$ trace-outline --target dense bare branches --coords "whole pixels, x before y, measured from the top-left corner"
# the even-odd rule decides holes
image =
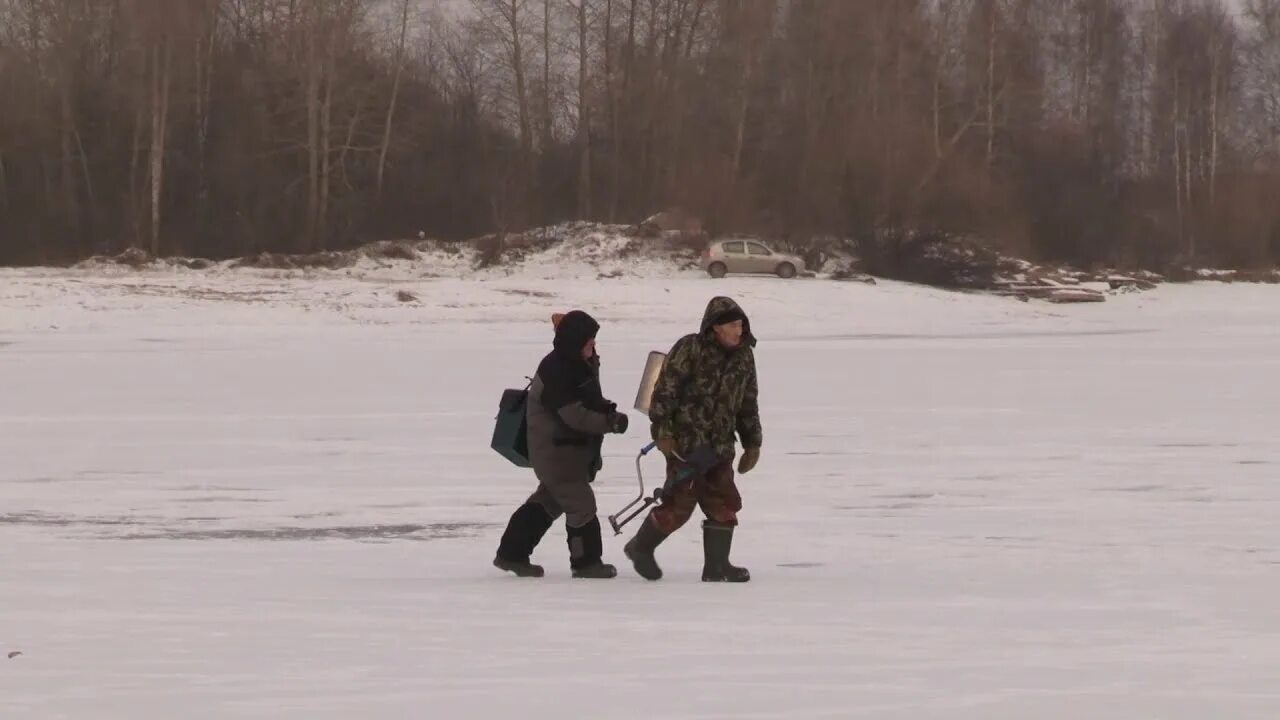
[[[125,0],[0,0],[0,262],[50,262],[132,247],[218,256],[269,250],[313,250],[417,232],[459,237],[574,218],[633,221],[672,204],[703,216],[712,230],[863,237],[891,226],[935,227],[974,234],[1022,251],[1076,262],[1260,264],[1280,253],[1280,0],[1244,0],[1234,12],[1221,0],[447,0]]]

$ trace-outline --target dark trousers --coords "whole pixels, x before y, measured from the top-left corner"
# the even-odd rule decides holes
[[[597,517],[597,506],[593,490],[590,484],[584,481],[568,480],[561,480],[542,484],[527,498],[526,503],[536,504],[542,507],[553,520],[558,519],[563,513],[569,527],[583,527]]]
[[[688,478],[676,485],[662,500],[659,506],[652,511],[651,515],[656,526],[665,533],[669,534],[680,528],[691,518],[695,507],[700,506],[707,519],[730,526],[737,526],[737,514],[742,508],[742,500],[735,483],[733,463],[731,459],[715,466],[705,473]],[[667,468],[668,480],[681,468],[680,462],[668,459]]]

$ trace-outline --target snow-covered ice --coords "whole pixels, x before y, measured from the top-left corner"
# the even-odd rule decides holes
[[[94,271],[0,272],[0,718],[902,718],[1274,718],[1280,715],[1280,475],[1280,292],[1270,287],[1196,283],[1066,307],[910,287],[741,278],[713,282],[691,273],[609,280],[540,274],[461,279],[340,273]],[[549,313],[579,306],[601,317],[605,393],[629,407],[646,355],[694,327],[708,298],[721,292],[742,301],[761,340],[758,352],[766,442],[760,468],[740,480],[746,504],[733,555],[754,574],[745,587],[700,584],[700,533],[694,521],[660,549],[662,583],[636,578],[621,553],[622,538],[606,537],[606,558],[620,565],[618,580],[572,581],[560,524],[534,554],[549,576],[532,582],[501,574],[488,564],[507,515],[532,489],[532,478],[487,448],[500,390],[522,384],[550,343]],[[634,456],[646,440],[639,420],[625,438],[610,437],[596,493],[608,513],[635,495]],[[397,289],[411,290],[420,302],[396,303]]]

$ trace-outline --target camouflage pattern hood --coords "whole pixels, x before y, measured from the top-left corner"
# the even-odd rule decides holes
[[[701,322],[699,333],[704,334],[710,332],[712,327],[723,322],[739,319],[743,320],[743,342],[748,347],[754,348],[757,342],[755,337],[752,333],[749,319],[739,305],[732,298],[721,296],[716,296],[708,303]]]

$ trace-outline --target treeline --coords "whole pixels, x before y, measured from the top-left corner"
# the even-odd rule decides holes
[[[958,0],[0,0],[0,263],[58,262],[137,246],[154,253],[219,257],[264,251],[315,251],[381,238],[417,235],[461,237],[576,219],[634,222],[659,209],[677,205],[704,218],[712,231],[760,232],[801,242],[819,234],[858,238],[894,226],[977,234],[1010,250],[1053,260],[1158,267],[1175,262],[1251,267],[1280,260],[1280,0]]]

